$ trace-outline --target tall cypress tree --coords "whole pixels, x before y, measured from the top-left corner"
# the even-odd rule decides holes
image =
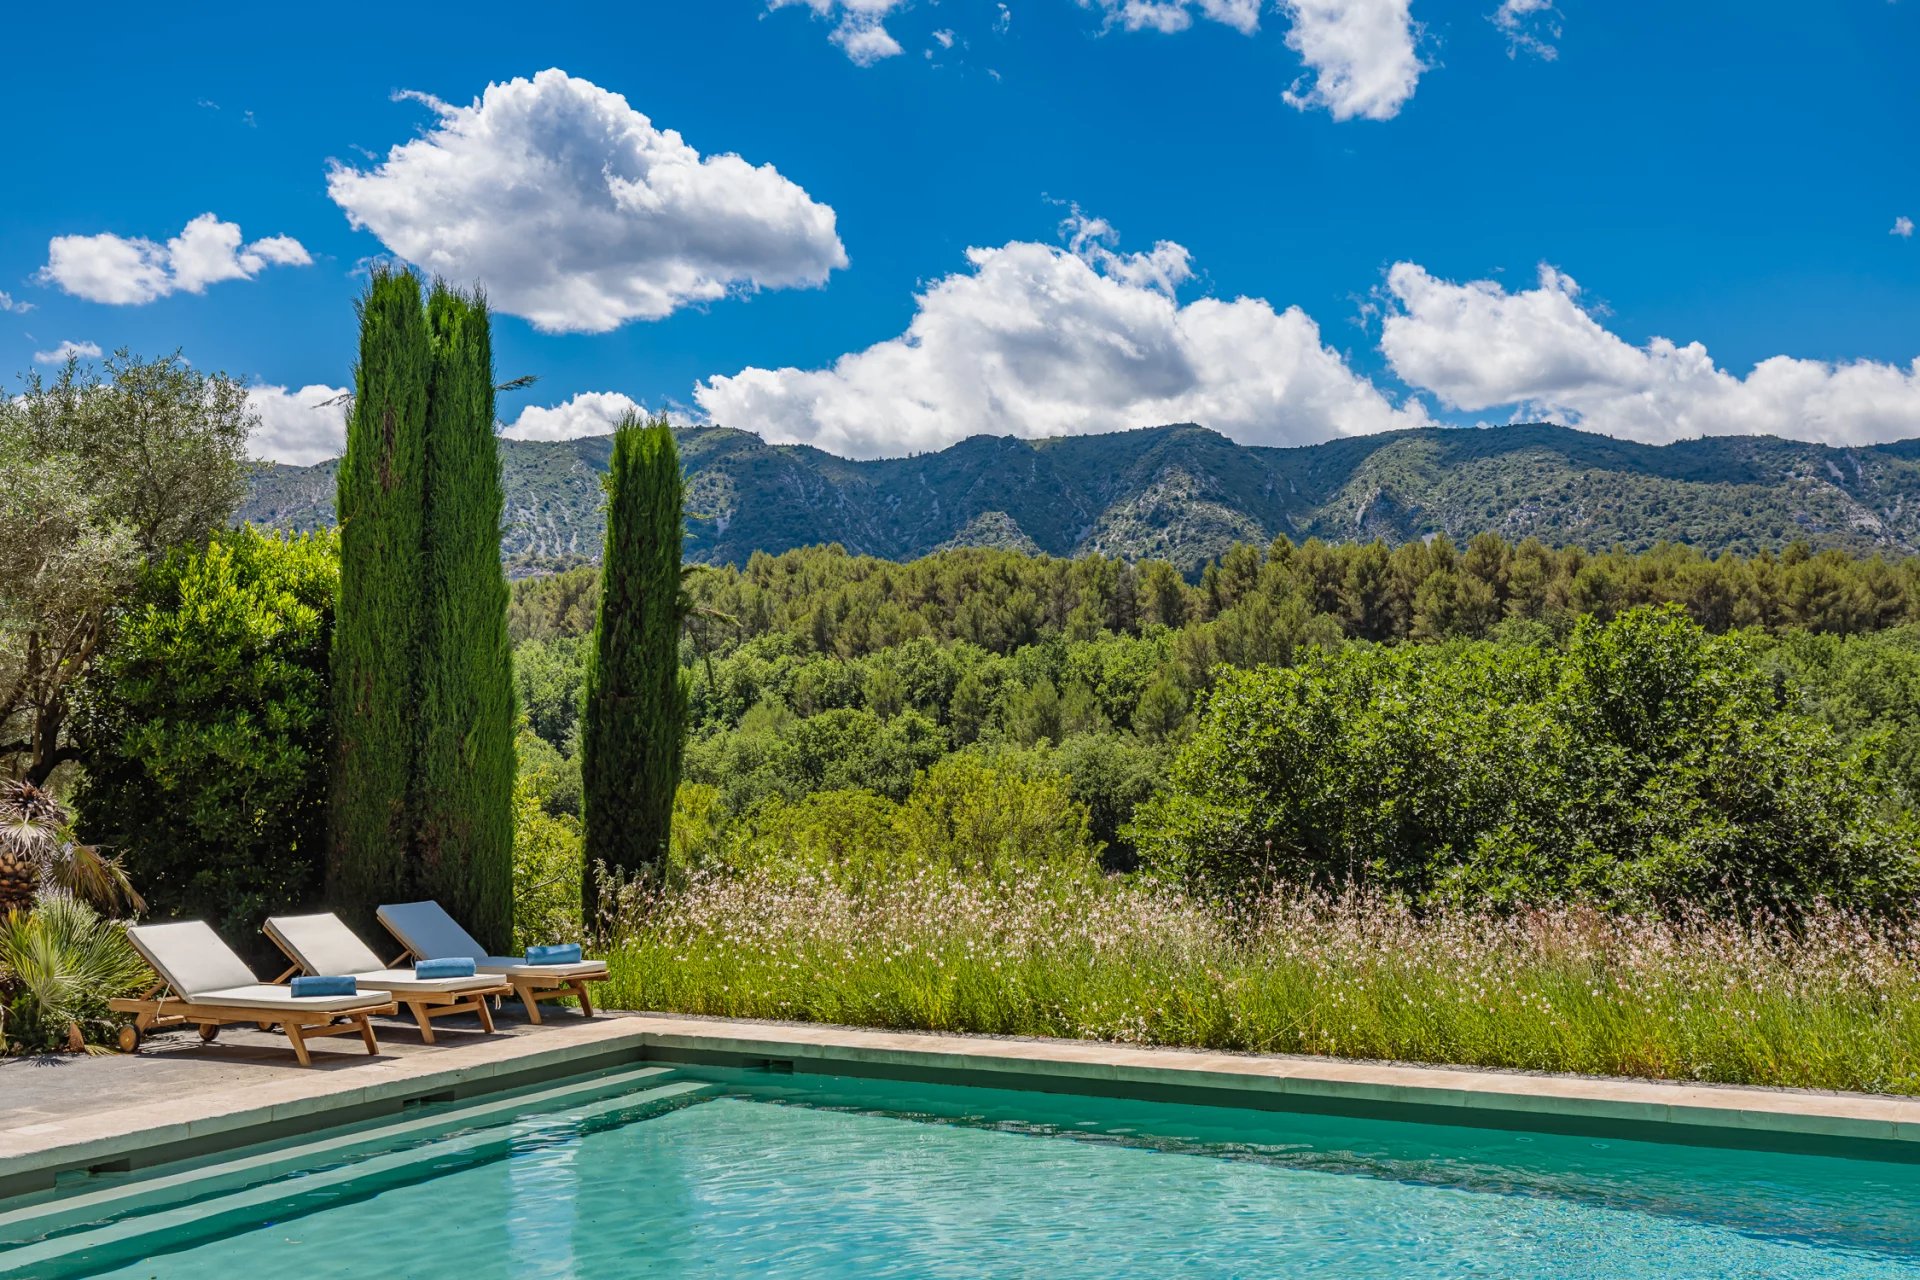
[[[379,269],[359,305],[360,341],[346,449],[338,474],[337,511],[340,528],[341,581],[332,652],[335,752],[332,764],[326,887],[329,900],[361,926],[370,926],[374,905],[400,897],[410,886],[408,855],[416,827],[411,806],[412,763],[417,747],[415,707],[422,614],[420,605],[425,467],[425,424],[432,351],[417,278],[409,272]]]
[[[499,456],[494,434],[494,382],[488,310],[482,295],[465,296],[436,282],[426,308],[434,350],[426,410],[424,547],[420,596],[423,616],[417,702],[418,751],[414,763],[417,828],[415,883],[418,894],[437,899],[495,953],[506,951],[511,940],[515,707],[506,617],[508,589],[500,558],[500,528],[503,510]]]
[[[582,756],[586,869],[585,898],[590,914],[597,908],[594,864],[603,862],[610,872],[630,875],[660,866],[667,852],[672,807],[681,765],[689,693],[678,661],[683,609],[681,589],[682,477],[675,441],[664,418],[643,425],[630,414],[617,430],[606,484],[607,516],[599,603],[584,690]]]

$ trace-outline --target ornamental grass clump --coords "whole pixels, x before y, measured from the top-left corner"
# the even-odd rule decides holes
[[[1136,1043],[1749,1084],[1920,1094],[1920,940],[1911,927],[1819,907],[1796,917],[1758,915],[1741,922],[1704,915],[1613,915],[1570,905],[1500,913],[1453,907],[1419,913],[1381,897],[1284,889],[1231,909],[1208,905],[1172,887],[1045,874],[980,882],[930,872],[857,891],[823,878],[699,875],[680,890],[629,886],[612,918],[610,1003],[622,1007],[912,1029],[1104,1039]]]

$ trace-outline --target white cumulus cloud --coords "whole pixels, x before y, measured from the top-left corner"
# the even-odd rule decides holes
[[[575,395],[563,403],[549,407],[529,406],[523,409],[512,425],[501,432],[507,439],[553,441],[611,434],[628,413],[646,416],[646,408],[630,397],[618,392],[583,392]]]
[[[1896,218],[1889,234],[1903,238],[1910,238],[1914,235],[1915,225],[1913,219],[1903,215]]]
[[[883,25],[890,12],[905,7],[906,0],[768,0],[768,11],[803,5],[816,15],[837,22],[829,38],[857,65],[866,66],[901,53],[902,47]]]
[[[17,300],[4,291],[0,291],[0,313],[10,312],[20,314],[25,314],[33,309],[33,304],[22,300]]]
[[[1865,360],[1836,363],[1778,355],[1761,361],[1743,378],[1716,366],[1703,345],[1657,338],[1636,347],[1604,327],[1581,302],[1578,283],[1552,267],[1542,266],[1536,287],[1511,293],[1493,281],[1450,282],[1435,277],[1417,264],[1402,262],[1391,267],[1386,281],[1390,304],[1380,343],[1393,371],[1408,384],[1430,391],[1451,407],[1471,411],[1513,407],[1516,416],[1553,418],[1609,435],[1655,442],[1705,435],[1763,434],[1843,445],[1860,445],[1920,435],[1920,358],[1907,367]]]
[[[90,341],[76,342],[72,340],[65,340],[52,350],[35,352],[33,357],[34,361],[41,364],[63,364],[71,358],[96,359],[102,355],[102,350],[97,344]]]
[[[346,389],[321,385],[309,385],[294,389],[278,385],[257,385],[248,390],[248,408],[260,418],[249,439],[249,453],[255,458],[297,465],[307,465],[340,455],[344,451],[347,408]]]
[[[312,262],[307,250],[295,239],[279,234],[244,244],[240,227],[209,212],[190,220],[179,234],[162,243],[110,234],[57,236],[49,242],[49,257],[38,278],[75,296],[96,302],[121,305],[143,304],[176,292],[201,293],[211,284],[254,277],[270,265],[305,266]]]
[[[1503,0],[1490,19],[1507,37],[1509,58],[1517,58],[1522,51],[1550,62],[1558,57],[1558,50],[1554,42],[1562,35],[1554,0]]]
[[[1195,15],[1228,25],[1245,34],[1251,34],[1258,29],[1261,0],[1079,0],[1083,8],[1099,8],[1105,13],[1107,23],[1130,31],[1151,30],[1167,33],[1187,30]]]
[[[355,225],[373,231],[397,256],[448,279],[484,283],[494,306],[550,332],[604,332],[633,319],[659,319],[680,308],[759,288],[818,286],[847,262],[833,211],[768,165],[754,166],[735,154],[702,155],[673,131],[658,128],[622,96],[551,68],[531,78],[490,85],[471,106],[456,106],[415,94],[438,118],[425,135],[392,148],[383,162],[367,171],[336,163],[328,178],[329,194]]]
[[[706,380],[694,390],[697,405],[717,423],[854,456],[885,456],[939,448],[979,432],[1038,437],[1194,421],[1251,444],[1296,444],[1428,423],[1419,403],[1397,406],[1323,342],[1317,324],[1296,306],[1278,312],[1263,299],[1203,297],[1182,305],[1174,292],[1190,275],[1188,250],[1165,240],[1144,253],[1114,250],[1110,226],[1077,214],[1067,221],[1068,247],[1024,242],[967,250],[968,269],[937,280],[921,294],[907,332],[813,370],[751,368]]]
[[[1311,71],[1284,94],[1287,102],[1299,110],[1326,109],[1337,122],[1358,118],[1385,120],[1394,117],[1414,93],[1419,77],[1427,68],[1415,51],[1420,29],[1411,16],[1410,0],[1281,0],[1292,23],[1285,40]]]

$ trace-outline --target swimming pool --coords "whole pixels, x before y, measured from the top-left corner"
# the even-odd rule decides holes
[[[1920,1165],[888,1081],[652,1065],[411,1114],[134,1176],[99,1175],[32,1199],[0,1204],[0,1275],[459,1277],[680,1276],[1126,1277],[1227,1276],[1880,1277],[1920,1274]]]

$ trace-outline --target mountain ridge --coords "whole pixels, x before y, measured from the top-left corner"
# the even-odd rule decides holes
[[[1795,542],[1858,553],[1920,553],[1920,440],[1870,446],[1828,446],[1761,436],[1721,436],[1651,446],[1548,424],[1413,429],[1294,447],[1247,446],[1193,423],[1039,440],[977,434],[935,453],[876,460],[847,460],[810,446],[770,445],[750,432],[717,426],[677,430],[687,479],[689,560],[740,563],[753,553],[835,541],[853,552],[900,560],[951,546],[1000,546],[1063,556],[1094,552],[1131,559],[1164,558],[1189,571],[1235,541],[1275,537],[1404,541],[1444,533],[1459,541],[1482,531],[1564,545],[1641,549],[1663,541],[1750,554]],[[500,441],[507,511],[502,550],[520,572],[594,559],[601,544],[600,487],[612,441],[602,436],[555,442]],[[298,531],[331,524],[335,461],[304,467],[262,464],[240,516],[260,525]]]

